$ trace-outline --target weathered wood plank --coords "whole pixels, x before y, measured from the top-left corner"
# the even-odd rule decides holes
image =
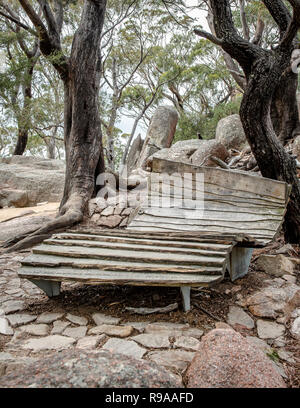
[[[246,233],[236,233],[218,232],[212,233],[205,230],[197,231],[175,231],[170,230],[156,231],[148,231],[147,234],[137,229],[130,228],[130,231],[128,228],[125,230],[103,229],[102,231],[89,229],[89,231],[85,231],[81,229],[71,229],[67,232],[72,233],[76,233],[89,234],[105,236],[113,236],[135,238],[139,238],[155,240],[174,241],[183,241],[197,243],[209,243],[231,244],[233,242],[231,241],[240,242],[246,241],[255,243],[255,239]]]
[[[159,195],[178,199],[181,198],[188,202],[191,200],[198,200],[199,202],[204,200],[213,200],[217,202],[225,202],[237,204],[237,205],[251,203],[251,204],[262,208],[266,207],[275,208],[279,208],[284,207],[286,201],[275,201],[243,197],[233,196],[235,195],[229,195],[224,192],[219,194],[211,192],[205,191],[203,195],[200,191],[198,196],[194,190],[191,194],[187,191],[184,196],[182,192],[174,192],[171,190],[169,194],[168,189],[161,185],[159,186],[153,185],[148,193],[148,199],[153,201],[153,197],[155,197]]]
[[[255,237],[263,235],[273,237],[278,226],[278,224],[273,226],[268,223],[261,223],[249,222],[244,224],[241,222],[225,222],[206,220],[193,220],[162,217],[149,216],[145,214],[143,214],[136,217],[136,218],[128,227],[135,227],[144,225],[163,228],[166,229],[178,228],[178,230],[186,230],[187,228],[192,231],[196,231],[200,229],[205,229],[212,232],[217,231],[220,233],[226,232],[233,233],[243,232],[245,230]]]
[[[162,246],[162,247],[166,246],[169,248],[177,248],[196,249],[221,250],[228,251],[233,246],[232,243],[228,243],[200,242],[187,242],[183,241],[161,240],[157,239],[153,240],[149,239],[124,237],[110,236],[95,235],[87,233],[75,234],[77,233],[63,233],[59,234],[55,234],[52,238],[58,240],[64,239],[79,240],[89,240],[104,243],[114,243],[140,245],[154,246],[158,247]]]
[[[214,275],[220,275],[224,273],[224,267],[208,266],[206,264],[202,265],[190,265],[186,266],[180,265],[171,261],[167,264],[159,264],[136,262],[134,260],[125,262],[116,260],[102,260],[87,258],[70,258],[62,256],[52,255],[33,254],[22,261],[22,266],[43,267],[69,267],[83,269],[97,269],[105,271],[107,270],[123,272],[145,272],[150,273],[154,272],[159,273],[188,273]]]
[[[236,213],[237,211],[241,214],[245,214],[256,215],[271,217],[282,217],[285,211],[285,207],[272,208],[250,205],[238,206],[231,202],[226,202],[204,200],[203,210],[208,213]],[[176,205],[171,202],[171,206],[169,208],[173,209],[174,208],[186,211],[191,211],[195,210],[196,206],[194,200],[191,206],[183,201],[182,203],[176,202]],[[147,208],[167,208],[158,203],[154,202]]]
[[[262,222],[270,223],[272,222],[277,224],[281,222],[282,218],[281,216],[269,215],[262,216],[262,215],[253,213],[251,214],[243,212],[244,213],[234,212],[215,212],[217,211],[212,212],[204,210],[203,212],[197,209],[191,210],[176,208],[158,208],[146,207],[139,210],[138,215],[144,214],[154,216],[182,219],[183,220],[189,220],[198,221],[201,216],[203,220],[220,221],[230,221],[249,222],[253,222],[257,223]]]
[[[165,194],[182,194],[183,190],[187,196],[193,197],[197,191],[199,195],[203,194],[209,196],[209,195],[226,198],[230,200],[240,199],[245,200],[250,200],[258,204],[262,203],[274,205],[285,205],[285,197],[269,196],[265,194],[260,194],[255,191],[242,191],[243,185],[242,183],[239,189],[229,186],[225,186],[217,182],[213,183],[209,182],[206,177],[203,184],[196,180],[190,180],[182,175],[172,175],[172,177],[163,174],[151,173],[148,184],[148,192],[159,192]]]
[[[145,286],[173,286],[177,287],[184,286],[208,286],[220,282],[223,278],[223,276],[205,276],[190,274],[177,274],[165,276],[160,273],[155,274],[123,272],[105,271],[100,272],[96,269],[92,269],[84,270],[68,268],[55,268],[57,269],[42,267],[34,268],[25,266],[20,269],[19,274],[20,277],[29,279],[34,278],[57,281],[77,281],[89,284],[113,284],[122,285]]]
[[[129,244],[124,244],[104,242],[100,242],[85,240],[58,239],[57,239],[48,239],[43,242],[46,245],[54,245],[75,246],[108,249],[120,250],[124,250],[145,251],[149,251],[157,253],[181,254],[192,255],[217,256],[225,256],[228,252],[227,250],[223,251],[218,250],[200,249],[174,248],[166,246],[157,246]]]
[[[143,235],[144,233],[159,232],[169,232],[167,233],[176,232],[182,232],[187,229],[182,226],[176,226],[176,227],[168,225],[169,226],[160,226],[156,225],[152,226],[148,224],[144,223],[140,223],[136,222],[132,226],[130,225],[126,228],[130,230],[132,227],[136,231],[140,231]],[[272,240],[273,236],[272,234],[268,235],[264,234],[256,234],[252,240],[240,240],[238,245],[245,247],[263,247]],[[191,226],[191,230],[194,230],[194,232],[201,233],[198,229],[198,227],[194,229]],[[220,231],[211,231],[212,233],[215,232],[216,234]],[[238,232],[237,235],[238,237]]]
[[[288,185],[286,183],[265,178],[244,172],[232,171],[210,167],[201,167],[162,159],[154,158],[152,164],[152,171],[155,173],[165,173],[169,174],[180,173],[203,173],[207,183],[217,184],[226,188],[231,188],[247,192],[259,194],[263,196],[268,196],[277,198],[287,200],[289,189]]]
[[[143,262],[152,263],[168,263],[172,260],[174,262],[178,262],[183,265],[205,264],[210,266],[217,265],[223,265],[224,261],[224,257],[220,256],[211,257],[209,256],[195,256],[197,255],[176,254],[160,253],[159,254],[145,251],[140,253],[136,251],[124,250],[120,250],[116,251],[111,249],[91,248],[83,248],[79,246],[66,247],[55,245],[48,245],[42,244],[32,249],[34,254],[48,254],[72,257],[81,257],[99,259],[111,259],[128,260],[130,261],[134,259]]]

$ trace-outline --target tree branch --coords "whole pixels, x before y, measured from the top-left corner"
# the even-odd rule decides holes
[[[55,55],[59,56],[51,63],[58,72],[63,81],[67,78],[69,70],[69,66],[68,61],[66,57],[62,52],[60,42],[59,35],[56,29],[55,33],[52,31],[54,30],[52,18],[53,16],[48,4],[45,0],[38,0],[41,7],[44,7],[43,12],[49,26],[50,34],[47,30],[43,22],[39,16],[28,1],[29,0],[19,0],[19,2],[26,13],[37,30],[40,41],[40,49],[43,55],[47,58]]]
[[[13,17],[5,13],[0,10],[0,15],[13,22],[19,26],[20,27],[24,29],[34,35],[34,36],[38,36],[37,32],[33,30],[29,27],[19,21]]]
[[[207,32],[202,30],[196,29],[194,29],[194,33],[199,36],[207,39],[217,45],[222,46],[223,44],[223,40],[219,38],[216,37],[210,33]]]

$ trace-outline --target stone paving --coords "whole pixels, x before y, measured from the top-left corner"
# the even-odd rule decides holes
[[[207,330],[202,327],[192,327],[188,324],[161,322],[149,322],[145,316],[143,321],[124,322],[121,318],[98,312],[85,316],[79,316],[75,312],[54,312],[28,313],[27,308],[28,303],[45,304],[45,295],[29,281],[19,279],[16,272],[23,254],[0,255],[0,315],[0,340],[5,338],[2,348],[0,342],[0,375],[4,374],[7,367],[30,362],[34,359],[41,358],[44,351],[74,348],[88,350],[103,349],[124,354],[128,356],[151,361],[165,367],[177,375],[182,375],[196,354],[202,337]],[[281,278],[277,278],[270,281],[267,286],[245,300],[238,295],[235,305],[230,306],[226,322],[236,329],[246,330],[247,340],[270,356],[276,348],[276,367],[285,379],[284,363],[296,364],[296,357],[285,349],[287,329],[284,323],[284,310],[288,301],[300,291],[294,280],[290,281]],[[293,320],[291,328],[296,339],[299,335],[300,309],[295,307],[292,312]],[[267,295],[263,301],[263,295]]]

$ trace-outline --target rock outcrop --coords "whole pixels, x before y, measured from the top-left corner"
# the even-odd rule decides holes
[[[30,364],[25,365],[0,378],[0,387],[4,386],[8,388],[32,387],[37,388],[181,388],[182,384],[178,378],[154,363],[140,360],[123,355],[110,353],[109,351],[89,351],[79,350],[63,351],[51,354]]]
[[[232,149],[241,150],[247,146],[247,141],[241,121],[239,115],[235,114],[224,118],[220,120],[217,126],[216,133],[216,140],[224,145],[228,149]]]
[[[164,148],[168,148],[171,146],[175,133],[178,120],[178,114],[175,108],[171,106],[159,106],[156,111],[152,118],[142,150],[142,151],[136,167],[145,168],[147,158],[159,150]]]
[[[63,193],[65,172],[65,166],[64,162],[59,160],[41,159],[33,157],[13,156],[14,157],[2,159],[0,163],[0,178],[1,182],[0,193],[0,206],[5,207],[9,206],[22,207],[33,206],[44,201],[55,202],[60,201]]]
[[[216,166],[216,163],[210,159],[210,156],[214,156],[224,161],[229,155],[228,151],[222,144],[218,142],[214,139],[210,140],[203,140],[193,139],[191,140],[181,141],[176,143],[167,149],[163,149],[152,155],[147,161],[147,167],[148,165],[151,169],[151,165],[153,158],[157,158],[169,160],[178,161],[184,163],[192,164],[198,166]]]
[[[286,386],[280,375],[274,367],[271,360],[258,348],[237,332],[229,329],[215,329],[203,337],[200,343],[199,350],[193,360],[186,374],[187,384],[188,388],[285,388]]]

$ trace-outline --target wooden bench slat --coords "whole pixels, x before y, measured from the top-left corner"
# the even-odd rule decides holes
[[[67,247],[52,245],[41,244],[33,249],[33,253],[38,254],[47,254],[74,257],[82,257],[100,259],[111,259],[130,260],[134,259],[149,263],[167,263],[171,260],[174,262],[179,262],[183,265],[192,265],[205,263],[208,265],[222,265],[224,262],[224,256],[214,256],[216,257],[189,255],[184,254],[180,255],[178,254],[158,253],[160,254],[144,251],[140,253],[137,251],[104,249],[100,248],[83,248],[79,246]]]
[[[185,285],[188,286],[209,286],[222,280],[224,276],[211,276],[190,274],[171,274],[167,275],[159,273],[150,273],[126,272],[104,271],[99,272],[97,269],[91,269],[85,270],[69,268],[56,268],[56,269],[44,267],[24,267],[19,272],[19,276],[23,278],[34,279],[39,279],[55,281],[76,281],[91,284],[114,284],[140,286],[171,286],[180,287]]]
[[[232,243],[225,243],[201,242],[191,242],[177,241],[157,239],[152,239],[135,238],[111,236],[101,235],[99,231],[99,235],[86,233],[78,233],[80,234],[72,233],[64,233],[58,234],[53,235],[53,239],[59,239],[86,240],[97,241],[105,243],[117,243],[126,244],[154,246],[158,247],[163,246],[167,246],[170,248],[182,248],[191,249],[226,250],[228,251],[232,247]]]
[[[115,243],[87,240],[58,239],[54,239],[50,238],[42,242],[46,245],[54,245],[75,246],[107,249],[122,250],[147,251],[158,253],[181,254],[191,255],[218,256],[226,256],[228,250],[206,249],[197,249],[177,248],[173,248],[166,246],[141,245],[137,244],[119,243]]]
[[[180,273],[216,275],[222,275],[224,272],[224,267],[211,266],[205,265],[186,265],[186,266],[170,261],[169,265],[154,263],[156,264],[130,261],[107,260],[87,258],[74,258],[54,255],[46,254],[33,254],[22,261],[22,266],[45,267],[68,267],[86,269],[112,270],[113,271],[147,272],[176,273]]]

